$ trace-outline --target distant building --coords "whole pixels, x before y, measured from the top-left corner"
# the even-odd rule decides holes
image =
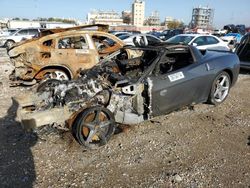
[[[169,23],[175,20],[171,17],[166,17],[164,21],[164,25],[167,26],[168,26]]]
[[[123,11],[122,10],[122,15],[123,23],[128,24],[128,25],[132,24],[132,12],[127,10]]]
[[[193,8],[192,15],[191,26],[192,28],[209,29],[211,28],[213,24],[214,10],[214,9],[207,7],[202,7],[200,6],[196,8]]]
[[[7,28],[8,19],[0,19],[0,29]]]
[[[63,28],[72,27],[76,26],[76,24],[70,23],[59,22],[41,21],[35,21],[17,20],[9,20],[7,23],[7,28],[11,29],[16,28],[43,28],[48,29],[59,28]]]
[[[135,0],[133,4],[132,5],[132,24],[136,26],[143,26],[145,17],[145,2],[140,0]]]
[[[151,16],[148,17],[145,22],[145,25],[154,26],[160,26],[161,22],[160,24],[160,19],[159,12],[157,11],[153,11],[155,12],[152,12]]]
[[[11,29],[14,28],[32,28],[30,27],[35,28],[40,28],[40,22],[38,21],[34,21],[18,20],[9,20],[7,23],[7,27]]]
[[[73,27],[77,25],[72,23],[54,22],[45,22],[41,21],[40,23],[40,27],[43,28],[49,29],[58,28],[64,28]]]
[[[94,10],[87,14],[87,20],[88,24],[105,24],[113,26],[118,25],[119,25],[123,24],[123,20],[119,14],[119,13],[116,12],[112,10],[113,11],[106,11]]]

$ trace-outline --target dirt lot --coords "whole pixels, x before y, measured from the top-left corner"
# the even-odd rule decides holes
[[[73,140],[69,134],[60,134],[52,133],[41,138],[35,133],[25,133],[19,123],[15,120],[17,107],[16,103],[11,97],[30,91],[26,88],[9,88],[8,75],[12,68],[4,49],[0,49],[0,179],[0,187],[195,187],[250,187],[250,76],[248,72],[240,75],[238,82],[231,92],[224,104],[216,107],[203,104],[195,106],[193,110],[187,109],[157,118],[151,121],[131,127],[119,134],[114,135],[107,145],[97,150],[86,151]]]

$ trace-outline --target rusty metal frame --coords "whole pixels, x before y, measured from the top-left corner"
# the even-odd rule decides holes
[[[97,27],[96,31],[99,31],[108,32],[109,28],[109,26],[108,25],[100,24],[95,24],[91,25],[85,25],[73,27],[65,28],[48,29],[41,31],[39,36],[41,37],[61,32],[77,30],[81,30],[86,29],[90,30],[92,28]]]

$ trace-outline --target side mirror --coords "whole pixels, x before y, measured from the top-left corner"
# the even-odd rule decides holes
[[[193,46],[197,47],[199,45],[196,43],[192,43]]]

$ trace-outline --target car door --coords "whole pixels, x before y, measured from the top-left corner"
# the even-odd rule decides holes
[[[55,48],[51,50],[51,53],[50,64],[61,64],[68,67],[75,72],[80,70],[81,69],[87,69],[92,67],[96,64],[98,59],[93,55],[93,49],[90,49],[89,44],[89,43],[86,38],[86,35],[82,35],[80,34],[78,35],[71,35],[59,37],[56,40]]]
[[[196,38],[195,38],[192,43],[192,45],[196,46],[199,50],[203,50],[207,49],[208,46],[207,45],[205,36],[200,36]]]
[[[158,38],[146,35],[148,36],[146,36],[148,46],[149,45],[153,45],[158,43],[162,41],[158,39]]]
[[[28,31],[29,39],[35,37],[33,36],[38,36],[39,32],[39,30],[37,29],[29,29]]]
[[[229,50],[229,46],[228,48],[227,45],[222,42],[224,41],[219,41],[219,40],[212,36],[208,36],[204,37],[206,38],[207,45],[207,49],[220,50]]]
[[[240,44],[239,45],[236,50],[236,53],[239,57],[241,65],[241,67],[250,69],[250,35],[245,35],[242,39]]]
[[[207,100],[207,97],[210,90],[210,84],[206,81],[209,80],[209,73],[206,65],[200,62],[196,62],[184,67],[179,69],[175,71],[170,72],[160,75],[153,75],[148,78],[151,102],[151,113],[152,117],[168,113],[179,108],[193,103],[198,103]]]
[[[20,42],[22,40],[29,38],[29,36],[28,29],[22,29],[20,30],[16,33],[14,38],[15,40],[15,42]]]

